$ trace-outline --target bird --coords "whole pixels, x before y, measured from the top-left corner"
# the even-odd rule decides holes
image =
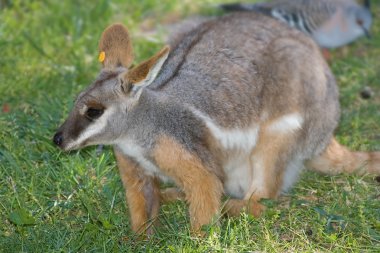
[[[236,3],[228,4],[223,4],[219,6],[226,11],[252,11],[259,12],[272,17],[293,27],[311,36],[321,48],[327,49],[331,49],[340,47],[350,43],[362,36],[366,36],[370,38],[370,29],[372,22],[372,16],[370,10],[370,0],[364,0],[362,6],[353,0],[272,0],[274,1],[251,4]]]

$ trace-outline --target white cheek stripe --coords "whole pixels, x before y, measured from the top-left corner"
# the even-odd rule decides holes
[[[299,129],[302,128],[303,120],[302,116],[298,113],[291,113],[293,114],[288,114],[281,117],[277,119],[272,123],[271,123],[267,129],[268,131],[278,133],[285,133],[294,131]]]
[[[85,141],[91,137],[103,131],[106,126],[107,126],[107,122],[110,117],[113,113],[114,112],[114,108],[110,108],[106,109],[102,115],[94,122],[81,133],[78,138],[67,145],[66,149],[68,149],[68,150],[73,148],[78,147]]]
[[[211,132],[215,139],[216,139],[221,143],[222,147],[228,150],[235,149],[241,149],[245,150],[249,152],[253,148],[255,147],[258,138],[259,126],[244,130],[242,129],[225,129],[215,124],[213,120],[208,117],[201,112],[191,107],[191,111],[197,116],[202,119]]]

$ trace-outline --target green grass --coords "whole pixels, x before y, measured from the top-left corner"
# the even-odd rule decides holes
[[[207,238],[192,238],[189,234],[189,225],[186,205],[179,203],[163,206],[160,216],[161,226],[156,229],[156,235],[148,241],[137,241],[131,232],[124,197],[124,193],[111,149],[107,148],[99,157],[94,147],[68,154],[62,153],[52,145],[51,139],[57,126],[63,121],[71,107],[74,96],[91,82],[99,69],[97,59],[97,45],[100,34],[107,25],[116,21],[123,22],[131,29],[137,61],[148,57],[162,46],[160,35],[147,37],[141,32],[141,24],[158,24],[178,15],[184,16],[199,12],[211,13],[210,9],[217,0],[199,1],[156,1],[152,0],[104,1],[38,1],[8,0],[0,2],[0,104],[4,108],[0,114],[0,252],[233,252],[261,251],[270,252],[327,252],[380,252],[380,187],[371,176],[340,175],[331,177],[306,171],[291,192],[276,201],[266,201],[269,210],[259,219],[244,215],[234,219],[221,218],[219,226],[211,226]],[[337,132],[338,139],[350,148],[360,150],[380,150],[380,6],[376,5],[374,11],[373,40],[361,39],[349,47],[333,52],[332,68],[340,86],[342,110],[342,120]],[[369,100],[360,99],[359,93],[364,86],[370,86],[375,92],[375,96]],[[10,112],[4,112],[6,105],[10,108]]]

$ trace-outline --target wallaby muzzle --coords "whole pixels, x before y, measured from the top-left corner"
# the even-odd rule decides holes
[[[60,147],[61,147],[61,146],[63,142],[63,136],[62,132],[58,132],[54,135],[53,140],[54,144]]]

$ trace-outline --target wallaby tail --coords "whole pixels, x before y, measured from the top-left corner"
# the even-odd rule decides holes
[[[351,151],[347,148],[339,143],[333,138],[330,143],[326,150],[320,155],[308,161],[306,165],[309,169],[312,169],[324,173],[328,174],[349,173],[363,174],[367,173],[374,174],[380,174],[380,152],[355,152]]]

